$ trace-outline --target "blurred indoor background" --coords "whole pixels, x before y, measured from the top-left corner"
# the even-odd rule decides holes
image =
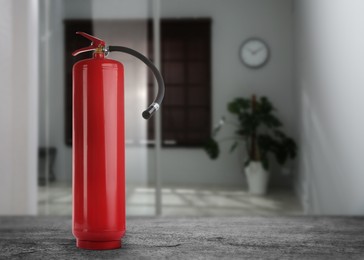
[[[140,116],[154,96],[154,81],[144,64],[130,56],[112,53],[107,57],[123,62],[125,69],[126,157],[126,196],[128,216],[231,216],[262,215],[266,216],[312,214],[356,215],[364,213],[364,175],[363,156],[364,138],[363,101],[364,17],[361,13],[364,7],[364,2],[359,0],[340,1],[322,0],[64,0],[0,0],[1,73],[0,116],[0,214],[9,215],[35,214],[44,215],[70,215],[72,210],[72,66],[77,60],[92,56],[86,53],[76,58],[70,55],[76,49],[88,45],[89,41],[75,34],[76,31],[83,31],[105,40],[107,44],[126,46],[137,50],[152,59],[161,70],[166,84],[166,98],[158,116],[146,121]],[[275,105],[277,116],[283,124],[282,130],[297,142],[297,157],[280,166],[271,157],[270,174],[267,193],[263,195],[250,194],[243,168],[246,155],[243,144],[230,154],[231,142],[221,142],[219,159],[211,160],[204,149],[204,145],[223,115],[233,121],[235,117],[227,111],[227,104],[238,97],[249,98],[253,95],[265,96]],[[244,42],[252,38],[263,41],[269,52],[268,62],[257,68],[245,66],[241,52]],[[218,135],[222,139],[235,131],[234,125],[226,125]]]

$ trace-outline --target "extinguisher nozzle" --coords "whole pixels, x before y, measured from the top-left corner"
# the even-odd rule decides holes
[[[154,113],[155,112],[159,109],[159,104],[155,103],[154,103],[148,107],[142,114],[143,118],[145,119],[149,119]]]
[[[142,114],[142,117],[147,120],[148,119],[152,116],[151,115],[148,111],[144,111]]]
[[[164,80],[163,80],[162,76],[159,71],[151,61],[146,57],[142,54],[132,49],[126,47],[120,46],[108,46],[110,47],[106,48],[109,52],[114,52],[116,51],[126,53],[131,55],[139,59],[147,65],[152,71],[158,83],[158,91],[157,96],[154,100],[154,101],[142,114],[143,118],[145,119],[149,119],[159,108],[159,107],[163,100],[165,92]]]

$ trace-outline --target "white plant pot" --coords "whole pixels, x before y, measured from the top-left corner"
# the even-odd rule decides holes
[[[267,190],[267,186],[269,178],[269,174],[264,168],[261,162],[250,162],[248,166],[245,167],[245,173],[247,177],[248,187],[250,195],[251,194],[258,195],[262,195],[266,194]]]

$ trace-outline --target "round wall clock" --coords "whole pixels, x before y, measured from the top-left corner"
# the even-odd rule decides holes
[[[263,66],[268,62],[270,54],[269,48],[267,44],[262,40],[258,38],[248,38],[242,45],[240,51],[240,56],[244,65],[245,65],[250,68],[259,68]]]

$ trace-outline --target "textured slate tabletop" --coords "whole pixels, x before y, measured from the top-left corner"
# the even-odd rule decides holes
[[[364,259],[364,217],[257,217],[223,218],[135,218],[127,219],[127,233],[123,240],[123,249],[104,251],[93,251],[77,249],[71,231],[71,217],[0,217],[0,259]]]

